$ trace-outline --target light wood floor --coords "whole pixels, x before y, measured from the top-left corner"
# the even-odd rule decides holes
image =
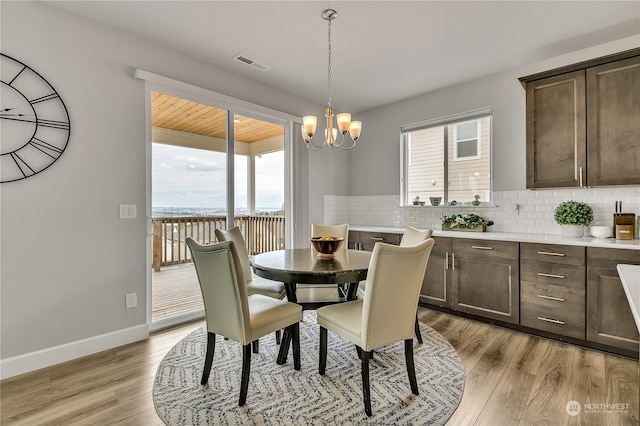
[[[458,351],[466,369],[466,383],[462,402],[447,425],[615,425],[639,425],[638,362],[543,339],[479,322],[420,308],[420,319],[445,336]],[[166,353],[175,343],[203,322],[199,321],[154,333],[146,340],[38,371],[2,381],[0,385],[0,424],[8,425],[162,425],[154,410],[151,394],[153,379],[157,366]],[[567,415],[566,404],[573,400],[582,403],[582,411],[575,417]],[[605,409],[603,413],[593,412],[604,407],[600,404],[625,404],[616,412]]]

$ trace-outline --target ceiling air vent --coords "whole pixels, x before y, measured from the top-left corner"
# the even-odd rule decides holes
[[[260,71],[264,72],[270,69],[270,67],[247,57],[242,55],[237,55],[233,58],[236,60],[252,67]]]

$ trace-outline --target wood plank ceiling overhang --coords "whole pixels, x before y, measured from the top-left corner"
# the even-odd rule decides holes
[[[164,129],[210,137],[222,140],[226,139],[226,125],[227,111],[217,108],[156,92],[152,92],[152,126]],[[235,115],[235,141],[249,144],[284,135],[284,130],[282,126],[242,116]]]

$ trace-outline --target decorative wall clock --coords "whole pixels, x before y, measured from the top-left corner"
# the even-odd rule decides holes
[[[41,172],[54,163],[63,153],[68,143],[70,135],[70,122],[67,109],[60,96],[56,91],[42,76],[22,62],[0,53],[0,134],[1,141],[0,174],[2,183],[24,179]]]

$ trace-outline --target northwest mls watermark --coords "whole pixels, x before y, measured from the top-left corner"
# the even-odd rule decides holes
[[[586,403],[582,404],[573,400],[566,403],[566,412],[571,416],[576,416],[582,413],[583,414],[624,413],[628,413],[629,409],[629,403]]]

